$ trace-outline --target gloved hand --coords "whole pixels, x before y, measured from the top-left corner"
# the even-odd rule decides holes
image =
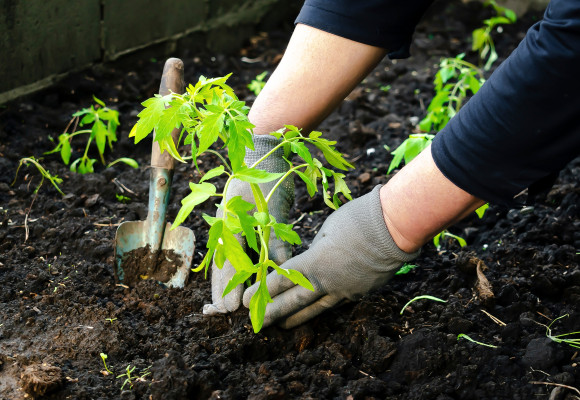
[[[380,186],[376,186],[373,191],[344,205],[328,217],[308,250],[282,264],[281,268],[297,270],[306,276],[315,288],[314,292],[292,283],[289,279],[274,272],[268,274],[267,283],[273,303],[268,304],[265,315],[264,328],[280,319],[282,328],[291,328],[301,324],[345,300],[356,300],[368,292],[385,284],[404,263],[416,258],[420,251],[410,254],[399,249],[393,240],[384,221],[379,195]],[[252,296],[258,288],[258,283],[244,291],[243,304],[248,307]]]
[[[214,261],[211,268],[212,304],[206,304],[203,308],[203,314],[210,315],[231,312],[239,308],[244,290],[243,285],[238,286],[224,297],[222,297],[223,292],[229,281],[235,273],[234,267],[226,260],[222,269],[218,268]],[[290,176],[279,186],[269,202],[269,212],[278,222],[287,223],[290,209],[294,201],[294,181]],[[246,165],[251,166],[280,143],[279,140],[270,135],[253,135],[254,151],[247,150],[245,158]],[[290,244],[277,239],[272,229],[269,244],[269,258],[280,264],[289,259],[292,253]],[[283,173],[288,171],[289,165],[283,158],[283,149],[281,148],[255,167],[273,173]],[[236,196],[240,196],[248,202],[255,203],[251,188],[249,183],[237,180],[233,180],[230,184],[225,202]],[[263,193],[266,197],[277,181],[259,184]],[[244,248],[246,244],[245,238],[240,235],[235,235]],[[215,216],[221,217],[223,212],[219,209]]]

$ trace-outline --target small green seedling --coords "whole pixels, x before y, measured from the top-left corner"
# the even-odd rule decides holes
[[[310,282],[299,272],[280,268],[268,255],[270,233],[274,231],[277,238],[292,244],[300,244],[301,240],[292,225],[278,222],[268,213],[268,204],[274,193],[286,179],[293,179],[293,173],[304,181],[309,195],[314,196],[321,182],[324,203],[336,210],[341,203],[339,195],[351,200],[350,192],[344,180],[345,175],[330,168],[324,167],[321,161],[313,157],[307,145],[318,148],[330,166],[343,171],[354,168],[334,147],[336,142],[322,138],[321,133],[315,131],[306,136],[295,126],[288,125],[282,130],[271,133],[281,142],[251,166],[244,163],[246,148],[253,149],[252,125],[247,118],[248,109],[226,83],[228,77],[209,79],[203,77],[194,85],[189,85],[184,94],[173,94],[151,98],[142,103],[145,107],[130,135],[138,142],[155,130],[154,140],[158,142],[162,151],[168,151],[175,159],[184,162],[183,157],[176,151],[183,138],[183,143],[191,146],[191,161],[199,171],[197,159],[207,152],[219,155],[222,164],[206,172],[197,183],[190,183],[191,193],[181,201],[182,206],[177,215],[171,229],[183,223],[196,206],[213,197],[219,199],[222,218],[217,218],[206,214],[202,216],[210,226],[206,255],[195,271],[207,270],[214,260],[218,268],[222,268],[227,258],[237,271],[224,289],[224,295],[254,276],[260,287],[250,301],[250,315],[254,331],[258,332],[262,328],[266,306],[271,300],[265,280],[269,267],[294,282],[310,290],[315,290]],[[287,173],[272,173],[259,169],[261,163],[281,148],[289,167]],[[253,203],[246,201],[240,196],[230,198],[227,193],[233,179],[248,182],[253,194]],[[253,261],[235,237],[237,233],[245,237],[249,250],[256,253],[257,262]],[[223,190],[219,192],[217,186],[207,181],[222,175],[227,177]],[[219,142],[226,148],[229,160],[210,148]],[[183,126],[178,143],[174,143],[171,134],[172,128]],[[275,182],[269,193],[262,193],[259,183]],[[330,192],[332,182],[335,190]]]
[[[424,132],[439,131],[444,128],[451,118],[453,118],[466,101],[468,97],[478,92],[480,88],[485,81],[482,71],[473,64],[464,60],[465,53],[463,53],[453,58],[443,58],[440,63],[440,67],[435,76],[434,82],[435,86],[435,95],[431,101],[427,109],[427,115],[419,124],[419,129]]]
[[[492,348],[497,348],[498,346],[493,345],[480,342],[473,339],[467,335],[465,334],[460,334],[457,336],[457,340],[464,339],[482,346],[484,346]]]
[[[117,193],[116,196],[117,201],[124,204],[130,202],[131,200],[131,198]]]
[[[141,375],[133,374],[136,368],[135,366],[131,367],[130,363],[126,368],[126,372],[116,377],[117,379],[121,378],[125,378],[121,387],[121,392],[128,383],[130,389],[132,389],[135,381],[144,381],[146,376],[150,374],[149,367],[146,368]]]
[[[402,315],[406,308],[412,303],[418,300],[425,299],[446,303],[448,301],[433,296],[427,295],[422,295],[416,297],[412,299],[404,305],[400,312],[400,315]]]
[[[70,171],[77,172],[83,174],[94,172],[94,165],[97,160],[88,156],[89,149],[93,140],[96,144],[99,156],[102,164],[106,165],[104,157],[105,149],[107,144],[112,151],[113,144],[117,139],[116,132],[119,125],[118,111],[108,108],[103,101],[93,96],[93,98],[96,104],[89,108],[85,108],[73,114],[71,120],[63,133],[58,138],[58,144],[54,149],[45,153],[45,155],[59,152],[64,164],[69,165],[72,153],[71,141],[74,137],[85,134],[89,135],[83,155],[70,164]],[[123,162],[133,167],[137,167],[137,161],[127,158],[121,158],[109,164],[109,166],[113,165],[118,162]],[[77,126],[84,126],[89,125],[91,129],[76,130]],[[72,133],[66,132],[73,125]]]
[[[391,85],[381,85],[379,88],[381,91],[386,92],[390,91],[391,87]]]
[[[11,185],[14,185],[16,181],[19,171],[22,165],[26,165],[29,163],[35,166],[42,176],[42,178],[39,184],[33,193],[37,193],[43,183],[45,178],[49,180],[59,193],[64,196],[64,194],[58,185],[58,184],[62,183],[62,179],[55,175],[51,175],[49,171],[43,167],[40,163],[41,159],[37,159],[33,156],[20,159],[19,165],[16,171],[15,178]]]
[[[460,247],[464,247],[468,244],[467,243],[463,238],[457,235],[453,234],[446,230],[445,230],[437,234],[433,239],[433,243],[438,251],[441,250],[441,240],[447,238],[456,240],[460,246]]]
[[[417,267],[418,266],[406,263],[394,274],[397,275],[402,275],[407,274],[413,269]]]
[[[106,318],[105,320],[111,323],[112,324],[114,324],[112,323],[118,319],[116,318]]]
[[[108,374],[113,374],[113,372],[109,369],[107,365],[106,360],[108,358],[107,354],[103,353],[100,353],[100,356],[103,362],[105,369]]]
[[[257,97],[264,87],[266,83],[264,80],[266,76],[268,73],[268,71],[265,71],[260,74],[247,85],[248,89],[252,91]]]
[[[565,314],[555,319],[547,326],[543,324],[539,324],[546,327],[546,336],[556,343],[563,343],[567,344],[572,347],[576,348],[580,348],[580,338],[569,338],[561,339],[564,337],[568,337],[572,335],[580,335],[580,331],[568,333],[557,335],[552,335],[552,331],[551,328],[554,323],[562,318],[569,317],[569,314]]]
[[[492,6],[496,12],[496,16],[483,21],[484,27],[477,29],[472,32],[472,37],[473,41],[472,46],[472,51],[477,51],[482,62],[487,58],[484,68],[486,71],[490,69],[493,63],[498,59],[498,55],[495,49],[495,45],[491,33],[495,29],[501,32],[500,26],[504,24],[512,24],[516,22],[517,18],[515,12],[509,9],[500,6],[493,0],[489,0],[485,2],[485,6]]]

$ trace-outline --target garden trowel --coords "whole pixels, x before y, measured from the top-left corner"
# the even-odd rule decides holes
[[[116,233],[115,254],[115,276],[120,283],[131,286],[143,279],[154,279],[168,286],[182,288],[187,280],[195,246],[195,237],[192,230],[181,226],[170,231],[171,223],[166,223],[166,216],[169,200],[175,161],[166,150],[162,155],[158,142],[153,141],[152,151],[148,210],[147,219],[143,221],[137,221],[125,222],[120,225]],[[180,94],[184,92],[183,63],[180,59],[170,58],[166,62],[164,67],[160,85],[159,94],[163,96],[172,92]],[[172,138],[176,143],[181,130],[177,128],[172,131]]]

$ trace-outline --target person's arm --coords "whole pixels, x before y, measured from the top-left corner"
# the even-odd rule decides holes
[[[429,147],[420,154],[382,187],[380,194],[383,215],[385,223],[395,242],[401,250],[411,253],[418,250],[433,237],[447,227],[457,222],[484,204],[483,200],[479,199],[458,187],[442,174],[435,164]]]
[[[250,110],[249,119],[255,125],[254,134],[268,134],[288,125],[294,125],[307,131],[313,129],[342,102],[342,101],[380,61],[387,54],[385,49],[360,43],[299,23],[293,33],[282,60],[256,99]]]

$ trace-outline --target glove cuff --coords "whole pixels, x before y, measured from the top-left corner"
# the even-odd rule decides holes
[[[372,233],[370,237],[375,237],[377,241],[376,245],[379,251],[385,256],[392,260],[397,260],[404,263],[411,261],[420,255],[420,250],[413,253],[408,253],[400,249],[395,242],[385,223],[380,198],[380,190],[383,185],[377,185],[371,192],[364,197],[368,196],[367,201],[367,207],[359,207],[360,212],[373,216],[372,218],[366,218],[368,225],[368,231]]]
[[[254,150],[247,149],[244,161],[245,161],[246,165],[251,166],[259,160],[282,141],[271,135],[253,135]],[[267,158],[258,164],[256,168],[264,170],[271,173],[283,173],[288,171],[289,167],[288,163],[283,159],[284,151],[282,147],[281,147]]]

